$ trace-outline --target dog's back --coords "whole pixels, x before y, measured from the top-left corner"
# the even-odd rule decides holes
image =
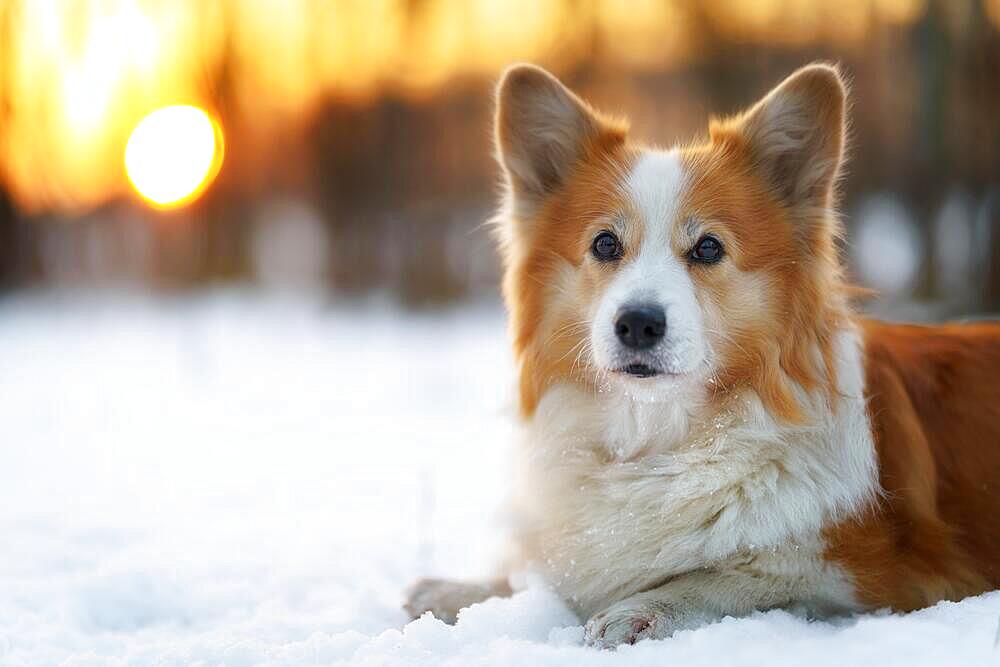
[[[859,596],[871,605],[913,610],[941,599],[957,599],[1000,586],[1000,380],[1000,323],[959,324],[931,327],[864,321],[863,325],[866,355],[866,388],[883,494],[869,511],[830,530],[828,556],[846,567],[857,584]]]

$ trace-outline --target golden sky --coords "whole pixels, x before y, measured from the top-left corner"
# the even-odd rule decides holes
[[[570,3],[563,0],[217,0],[6,0],[0,9],[0,173],[19,206],[30,212],[83,210],[126,192],[122,154],[132,128],[148,113],[167,104],[195,104],[212,110],[221,85],[243,120],[262,126],[299,120],[325,95],[368,97],[390,85],[412,95],[428,95],[453,77],[468,74],[493,76],[511,60],[537,60],[557,69],[589,54],[599,36],[602,56],[626,67],[671,67],[698,56],[691,25],[694,16],[706,17],[736,40],[766,37],[772,43],[800,43],[823,39],[846,44],[863,39],[872,20],[909,23],[923,14],[927,0],[710,0],[701,4],[679,0],[597,0],[591,3]],[[989,0],[994,15],[1000,17],[1000,0]]]

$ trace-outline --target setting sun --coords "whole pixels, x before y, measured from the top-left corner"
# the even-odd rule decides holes
[[[196,107],[179,105],[162,108],[151,113],[140,121],[130,135],[125,151],[125,168],[129,179],[136,191],[151,204],[160,208],[170,208],[180,206],[197,198],[211,182],[221,165],[223,151],[221,130],[216,122],[203,110]]]

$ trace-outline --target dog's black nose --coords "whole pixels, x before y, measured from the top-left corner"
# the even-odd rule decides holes
[[[615,333],[623,345],[629,348],[639,350],[650,348],[659,342],[664,336],[666,329],[665,311],[660,307],[648,305],[631,305],[620,308],[615,319]]]

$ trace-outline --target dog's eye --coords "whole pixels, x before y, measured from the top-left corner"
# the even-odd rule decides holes
[[[596,259],[603,262],[612,261],[618,259],[622,256],[622,248],[621,244],[615,235],[608,231],[602,231],[594,237],[591,249],[592,253]]]
[[[707,234],[699,240],[692,249],[690,253],[690,258],[695,261],[703,263],[713,263],[719,261],[723,255],[723,247],[720,241],[716,238]]]

